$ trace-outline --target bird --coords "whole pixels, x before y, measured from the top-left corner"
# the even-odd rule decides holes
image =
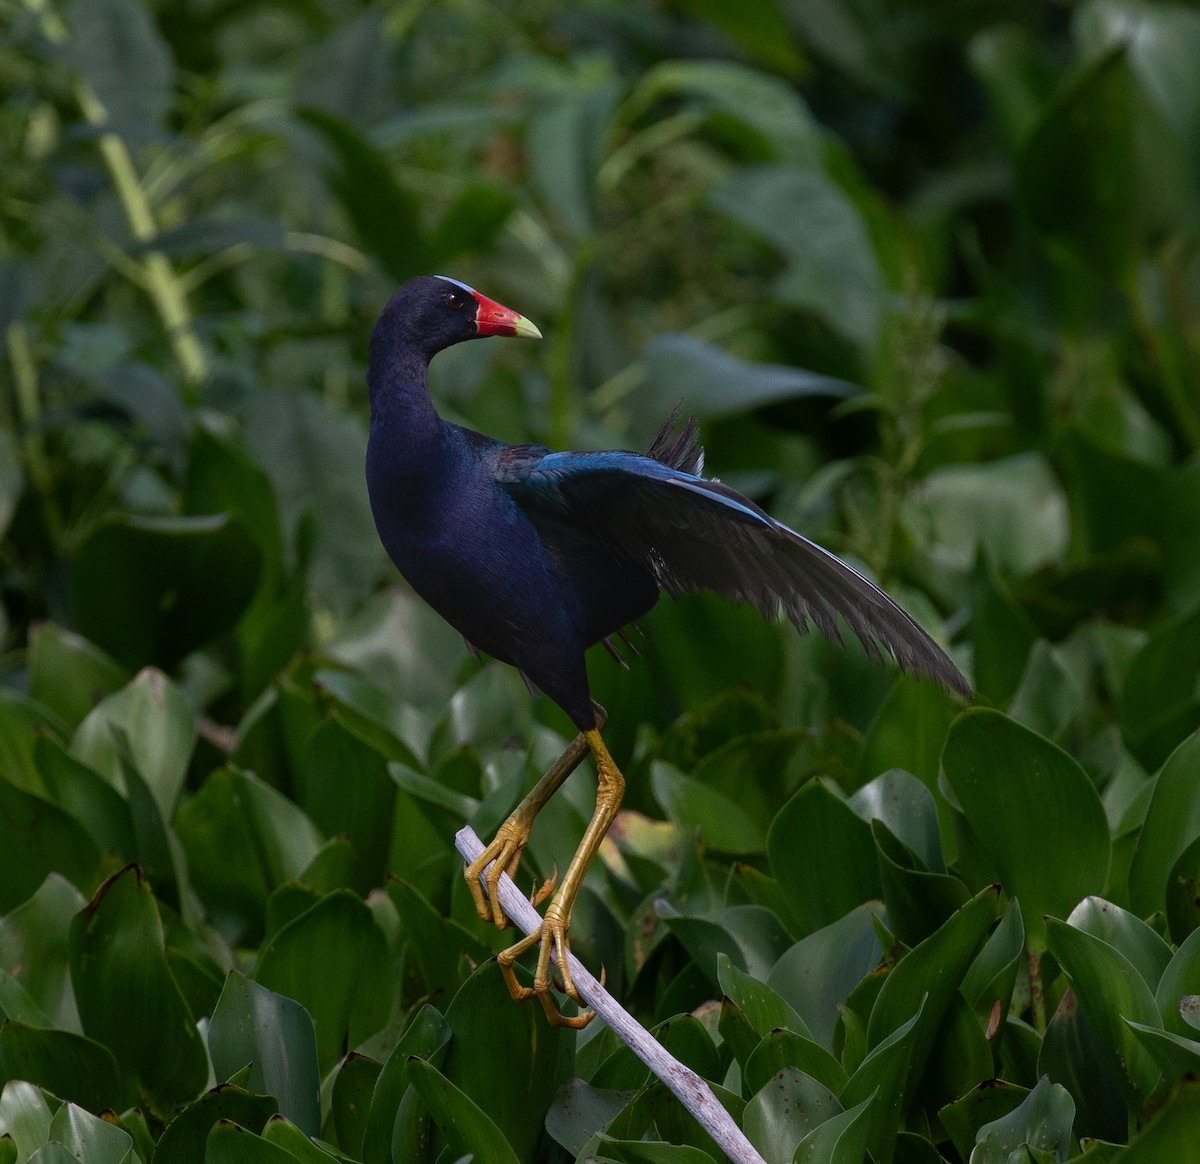
[[[537,905],[550,898],[540,928],[497,955],[512,998],[537,998],[554,1025],[583,1027],[593,1013],[563,1014],[552,994],[555,971],[562,991],[583,1007],[566,961],[572,909],[587,869],[621,804],[625,779],[601,738],[607,715],[591,697],[585,663],[588,648],[611,640],[649,612],[663,592],[674,598],[703,589],[756,608],[768,617],[784,616],[802,633],[812,626],[840,641],[839,620],[847,624],[873,658],[891,655],[901,668],[970,698],[968,681],[927,632],[884,592],[844,562],[715,478],[706,477],[696,422],[667,421],[644,454],[626,451],[555,451],[541,444],[508,444],[441,418],[430,395],[427,369],[438,352],[458,343],[490,336],[541,338],[540,330],[524,316],[447,275],[410,278],[392,295],[370,334],[367,376],[370,416],[365,475],[375,526],[387,554],[417,595],[460,632],[470,648],[512,666],[567,714],[579,733],[464,871],[477,913],[501,928],[508,924],[495,893],[502,873],[516,875],[536,814],[589,753],[597,768],[596,808],[561,881],[549,878],[533,896]],[[533,987],[522,985],[514,971],[516,960],[538,946]]]

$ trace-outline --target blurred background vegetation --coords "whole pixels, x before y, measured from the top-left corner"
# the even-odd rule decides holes
[[[401,585],[376,541],[363,484],[366,336],[396,283],[418,272],[452,273],[537,321],[544,344],[464,344],[437,359],[431,384],[443,414],[494,435],[567,447],[641,447],[675,405],[701,419],[709,470],[875,576],[949,648],[991,711],[974,721],[939,692],[705,597],[661,605],[647,620],[629,673],[598,652],[591,673],[631,788],[619,838],[576,920],[577,946],[647,1023],[672,1017],[733,989],[694,930],[666,925],[667,913],[753,907],[774,918],[769,957],[735,926],[719,951],[751,972],[801,940],[883,896],[889,928],[837,1001],[880,959],[919,943],[988,883],[1036,886],[1007,998],[1022,1050],[978,1058],[900,1131],[965,1159],[975,1140],[938,1111],[993,1074],[1010,1080],[1013,1108],[1049,1067],[1080,1109],[1053,1158],[1065,1160],[1083,1134],[1122,1142],[1200,1060],[1200,1046],[1128,1080],[1130,1030],[1118,1021],[1037,1050],[1059,1000],[1082,988],[1040,922],[1100,893],[1170,953],[1196,929],[1200,823],[1192,761],[1167,785],[1154,775],[1200,723],[1200,15],[1178,4],[817,0],[367,3],[344,0],[0,0],[0,813],[12,833],[0,855],[1,1072],[83,1105],[149,1113],[126,1119],[144,1159],[178,1107],[248,1061],[185,1039],[178,1070],[153,1078],[163,1048],[106,1027],[81,981],[100,900],[122,934],[150,891],[167,935],[139,949],[186,1027],[256,990],[302,1002],[315,1021],[322,1110],[288,1106],[262,1077],[238,1082],[355,1158],[382,1159],[383,1134],[330,1123],[334,1078],[345,1104],[373,1068],[337,1066],[354,1046],[379,1068],[422,1001],[445,1005],[500,937],[473,923],[450,840],[464,821],[489,833],[571,726],[506,668],[478,661]],[[875,800],[846,800],[895,768],[912,774],[905,813],[936,822],[918,872],[956,882],[902,906],[872,870],[896,858]],[[354,1000],[355,964],[310,981],[282,938],[321,905],[335,946],[350,932],[384,985],[370,1006]],[[582,778],[535,832],[527,877],[566,859],[591,795]],[[784,867],[826,816],[781,816],[816,788],[855,812],[811,869]],[[504,1132],[518,1158],[582,1150],[589,1137],[543,1127],[524,1100]],[[1028,746],[1087,780],[1063,800],[996,767]],[[824,1032],[847,1070],[896,1025],[867,1032],[871,992],[860,1015]],[[572,1073],[589,1080],[608,1047],[593,1032],[588,1065],[539,1063],[546,1106]],[[1015,839],[977,836],[998,815],[1047,825]],[[461,1053],[442,1064],[453,1085],[487,1094]],[[740,1043],[717,1035],[708,1077],[721,1083]],[[623,1143],[676,1126],[626,1114]],[[961,785],[978,769],[1001,791],[984,805]],[[123,876],[79,914],[103,879],[135,860],[149,881]],[[405,1091],[384,1071],[377,1112],[393,1111]],[[897,1127],[870,1136],[875,1159],[891,1159]],[[1101,991],[1090,1006],[1153,1026]],[[51,952],[29,985],[31,933]],[[51,1054],[29,1030],[82,1040]],[[480,1038],[463,1003],[455,1039]],[[1102,838],[1080,837],[1094,802]],[[228,1117],[262,1131],[265,1114]]]

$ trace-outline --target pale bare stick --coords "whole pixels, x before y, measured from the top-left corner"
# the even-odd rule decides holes
[[[603,987],[573,954],[568,952],[568,962],[577,990],[583,999],[675,1095],[735,1164],[765,1164],[763,1159],[699,1075],[671,1056]],[[527,935],[541,926],[541,916],[510,878],[504,873],[499,882],[500,903],[508,919]],[[484,846],[471,828],[465,827],[456,836],[456,849],[468,864],[482,852]]]

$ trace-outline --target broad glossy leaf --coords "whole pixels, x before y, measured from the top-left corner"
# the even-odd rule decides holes
[[[857,790],[847,802],[865,821],[881,821],[891,834],[916,856],[922,868],[938,873],[945,871],[936,804],[930,788],[913,774],[902,769],[891,768],[876,776]]]
[[[249,1065],[249,1073],[242,1082],[252,1093],[271,1096],[278,1102],[278,1110],[310,1134],[318,1134],[320,1122],[319,1089],[320,1082],[316,1040],[311,1017],[297,1001],[281,996],[234,971],[230,972],[208,1028],[208,1045],[217,1079],[230,1079]]]
[[[1075,1105],[1069,1093],[1062,1087],[1043,1077],[1014,1111],[979,1129],[975,1148],[971,1155],[972,1164],[1010,1164],[1012,1153],[1024,1144],[1035,1152],[1051,1154],[1054,1159],[1065,1159],[1071,1150]]]
[[[1028,613],[1014,597],[987,554],[979,555],[972,582],[973,681],[979,694],[999,706],[1006,705],[1015,693],[1025,671],[1030,651],[1040,636],[1038,629]]]
[[[546,1116],[546,1130],[563,1148],[577,1157],[582,1153],[592,1138],[603,1133],[613,1119],[633,1096],[633,1091],[619,1091],[596,1088],[578,1078],[567,1079],[560,1088]]]
[[[86,639],[51,622],[44,622],[32,628],[29,637],[28,659],[30,696],[59,715],[69,728],[74,729],[100,699],[120,689],[129,679],[128,672],[114,660]]]
[[[26,991],[55,1027],[81,1032],[69,970],[69,936],[73,917],[86,905],[86,898],[60,874],[51,874],[30,898],[0,920],[0,964]]]
[[[490,956],[490,951],[475,934],[443,915],[413,886],[403,881],[389,880],[386,891],[401,920],[403,932],[408,942],[408,951],[429,993],[457,990],[470,970],[468,963],[480,964]]]
[[[743,1065],[742,1075],[745,1086],[753,1092],[766,1085],[769,1078],[785,1067],[794,1067],[820,1082],[836,1095],[840,1093],[849,1078],[842,1064],[827,1050],[811,1039],[788,1030],[775,1030],[763,1037]]]
[[[1166,908],[1168,924],[1172,937],[1177,941],[1181,941],[1200,928],[1200,837],[1196,837],[1180,855],[1172,869],[1168,880]]]
[[[130,807],[126,800],[108,780],[77,759],[51,736],[43,735],[35,742],[34,757],[48,797],[82,824],[105,859],[126,862],[139,854]]]
[[[364,1136],[370,1112],[372,1094],[384,1064],[367,1056],[352,1051],[341,1063],[334,1078],[331,1099],[331,1114],[339,1148],[356,1159],[361,1157]]]
[[[1173,750],[1185,743],[1200,723],[1200,703],[1195,694],[1197,659],[1200,654],[1200,610],[1194,610],[1156,628],[1130,662],[1122,692],[1120,711],[1121,728],[1131,750],[1149,770],[1167,762]]]
[[[1151,1026],[1131,1021],[1127,1024],[1158,1066],[1168,1086],[1174,1086],[1183,1079],[1200,1077],[1200,1042]]]
[[[969,891],[959,878],[948,874],[929,872],[915,853],[894,836],[882,820],[872,820],[871,828],[879,853],[879,872],[890,925],[899,939],[910,946],[923,941],[969,899]]]
[[[1191,996],[1200,995],[1200,931],[1193,931],[1175,952],[1158,982],[1155,997],[1163,1026],[1166,1030],[1176,1034],[1191,1037],[1195,1028],[1179,1013],[1182,1001]]]
[[[91,893],[99,878],[99,853],[89,834],[74,817],[43,798],[22,790],[0,775],[0,819],[4,819],[7,843],[0,847],[0,910],[9,911],[31,896],[50,874],[59,872],[79,889]]]
[[[698,338],[684,334],[664,334],[653,338],[644,349],[647,400],[639,399],[638,408],[657,416],[674,408],[681,396],[687,399],[687,412],[701,420],[740,414],[789,400],[814,398],[827,408],[862,391],[856,385],[833,377],[787,365],[751,362],[740,358]]]
[[[326,1164],[330,1161],[345,1161],[350,1158],[326,1150],[311,1139],[298,1127],[280,1115],[274,1115],[267,1122],[262,1135],[267,1143],[283,1148],[296,1160],[304,1164]]]
[[[499,1128],[478,1106],[474,1101],[432,1066],[420,1060],[413,1060],[408,1067],[412,1084],[429,1110],[454,1152],[460,1155],[471,1152],[477,1164],[518,1164],[519,1159]]]
[[[130,1164],[133,1160],[133,1141],[128,1132],[72,1103],[64,1103],[52,1117],[49,1132],[51,1139],[63,1145],[74,1158],[87,1161],[91,1164]]]
[[[1101,898],[1089,897],[1080,902],[1066,920],[1069,925],[1102,940],[1125,957],[1133,965],[1152,992],[1156,990],[1163,973],[1172,959],[1172,951],[1165,941],[1140,918]]]
[[[392,1006],[391,989],[381,989],[382,983],[389,983],[390,965],[384,938],[369,908],[354,894],[341,889],[330,894],[272,935],[261,949],[254,973],[255,980],[269,989],[300,1003],[311,1015],[317,1038],[318,1060],[323,1074],[335,1063],[346,1046],[354,1047],[384,1027]]]
[[[94,530],[77,550],[69,583],[72,615],[81,632],[129,669],[155,664],[168,668],[232,628],[251,600],[258,581],[261,555],[251,535],[240,522],[222,515],[196,517],[152,517],[128,515],[111,519]]]
[[[768,833],[767,846],[772,871],[787,899],[799,933],[809,934],[833,923],[861,904],[882,896],[874,845],[869,827],[825,780],[813,780],[802,787],[778,813]]]
[[[53,1116],[60,1106],[60,1101],[28,1082],[14,1080],[6,1083],[0,1096],[0,1136],[11,1137],[17,1148],[18,1158],[25,1159],[38,1147],[46,1142]]]
[[[458,989],[445,1014],[453,1035],[441,1070],[446,1081],[476,1106],[520,1159],[532,1158],[541,1139],[544,1118],[560,1085],[573,1074],[575,1036],[567,1029],[550,1027],[540,1006],[514,1005],[496,962],[489,960]],[[417,1088],[427,1100],[425,1089]],[[453,1140],[445,1125],[442,1130]]]
[[[1052,918],[1047,921],[1048,947],[1070,977],[1074,988],[1103,1041],[1106,1053],[1118,1068],[1129,1103],[1140,1104],[1149,1096],[1159,1076],[1159,1070],[1125,1023],[1125,1019],[1153,1026],[1159,1024],[1158,1011],[1149,987],[1131,962],[1102,939]]]
[[[413,1058],[431,1062],[440,1068],[452,1032],[442,1015],[426,1003],[414,1017],[389,1055],[375,1084],[363,1138],[362,1157],[366,1164],[390,1164],[393,1159],[393,1130],[398,1121],[401,1102],[409,1086],[408,1065]]]
[[[995,1004],[999,1001],[1003,1015],[1008,1013],[1019,967],[1024,959],[1024,927],[1019,901],[1010,898],[998,924],[963,977],[960,988],[963,997],[973,1006],[981,1019],[990,1015]]]
[[[719,954],[717,958],[717,975],[719,983],[726,996],[736,1003],[753,1029],[763,1038],[774,1029],[784,1028],[798,1035],[810,1037],[810,1032],[798,1014],[760,978],[747,973],[734,964],[727,955]]]
[[[762,165],[742,167],[717,183],[710,195],[716,208],[735,221],[766,238],[786,257],[789,266],[773,287],[774,296],[782,303],[815,311],[834,330],[868,350],[874,345],[883,312],[884,281],[871,240],[860,212],[844,191],[820,170],[799,167]],[[810,229],[800,233],[791,228],[798,215]]]
[[[1043,948],[1045,914],[1065,916],[1082,897],[1103,891],[1108,874],[1111,846],[1107,821],[1101,801],[1090,778],[1072,758],[1052,744],[999,713],[979,708],[962,714],[951,729],[943,756],[943,770],[975,838],[999,873],[1005,890],[1020,900],[1031,950]]]
[[[1178,746],[1165,763],[1155,780],[1154,789],[1129,874],[1130,899],[1135,912],[1144,916],[1165,910],[1168,881],[1175,863],[1196,837],[1200,837],[1200,799],[1195,796],[1196,771],[1200,771],[1200,732],[1196,732]]]
[[[1184,1083],[1173,1093],[1121,1156],[1121,1164],[1170,1164],[1187,1159],[1193,1151],[1200,1133],[1200,1084],[1193,1080]]]
[[[894,681],[872,722],[864,741],[857,768],[859,782],[864,783],[898,770],[912,774],[932,791],[936,786],[940,757],[948,730],[958,710],[951,697],[934,684],[900,674]],[[906,832],[896,828],[880,800],[880,813],[892,829],[924,858],[931,868],[940,871],[931,854]],[[915,793],[896,788],[896,793],[906,799],[915,798]],[[922,809],[920,824],[924,827],[926,810]]]
[[[89,1110],[122,1109],[130,1100],[114,1055],[100,1043],[71,1031],[42,1028],[7,1019],[0,1026],[0,1078],[27,1080],[63,1099],[76,1103]]]
[[[259,1095],[234,1085],[221,1083],[185,1108],[167,1125],[156,1146],[154,1160],[159,1164],[205,1164],[205,1141],[210,1130],[221,1119],[249,1128],[260,1128],[278,1109],[278,1101],[272,1096]]]
[[[883,913],[881,904],[868,904],[859,907],[834,923],[799,941],[782,956],[767,977],[767,984],[795,1009],[808,1026],[817,1042],[831,1049],[839,1008],[859,982],[877,966],[882,952],[874,921]]]
[[[242,1126],[222,1118],[214,1124],[208,1134],[205,1144],[204,1164],[295,1164],[296,1157],[284,1148],[273,1144]]]
[[[753,1095],[745,1107],[743,1126],[747,1136],[769,1164],[786,1164],[791,1161],[799,1144],[814,1128],[842,1111],[842,1107],[833,1093],[820,1082],[792,1067],[782,1069]]]
[[[718,984],[718,960],[723,953],[741,970],[753,977],[764,978],[787,950],[791,940],[776,915],[757,905],[744,905],[715,910],[699,916],[667,916],[665,920],[672,933],[679,937],[696,963],[714,985]]]
[[[938,1117],[951,1138],[962,1159],[968,1159],[977,1139],[978,1132],[987,1125],[994,1123],[1018,1108],[1029,1093],[1029,1089],[998,1079],[982,1083],[963,1096],[939,1110]]]
[[[797,1164],[854,1164],[863,1160],[870,1141],[870,1122],[867,1114],[873,1102],[869,1097],[845,1111],[821,1123],[805,1136],[792,1159]]]
[[[323,837],[308,817],[291,800],[251,774],[226,766],[214,771],[195,794],[181,806],[175,820],[175,831],[187,856],[194,886],[204,901],[216,928],[231,942],[259,932],[263,910],[270,892],[285,882],[296,879],[321,849]]]
[[[70,939],[71,976],[84,1032],[109,1048],[144,1094],[156,1102],[169,1104],[191,1099],[202,1089],[207,1075],[207,1060],[201,1038],[166,961],[160,916],[148,883],[138,868],[132,865],[105,882],[72,924]]]
[[[153,796],[164,821],[172,819],[196,740],[193,707],[179,687],[157,669],[145,668],[123,689],[102,700],[79,725],[72,742],[72,752],[83,762],[106,777],[120,791],[127,791],[121,765],[124,754],[135,765]]]

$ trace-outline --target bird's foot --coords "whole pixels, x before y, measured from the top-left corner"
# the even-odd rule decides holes
[[[552,895],[558,879],[558,867],[556,862],[550,876],[545,879],[540,887],[535,888],[529,899],[532,906],[536,909]]]
[[[551,975],[552,963],[560,979],[563,993],[581,1005],[585,1005],[576,988],[568,964],[569,941],[568,936],[569,918],[564,916],[557,903],[552,901],[539,928],[498,955],[498,963],[513,1000],[521,1001],[536,997],[540,1002],[551,1025],[579,1029],[585,1028],[594,1016],[594,1011],[588,1009],[573,1017],[560,1012],[551,994]],[[535,945],[539,947],[533,987],[524,986],[517,979],[513,968],[516,961]]]
[[[529,837],[529,827],[513,815],[500,826],[494,838],[464,870],[464,875],[473,899],[477,913],[482,920],[491,922],[499,929],[507,928],[509,922],[500,905],[498,890],[499,880],[504,873],[515,879],[523,852]],[[544,887],[535,894],[535,902],[543,900]]]

